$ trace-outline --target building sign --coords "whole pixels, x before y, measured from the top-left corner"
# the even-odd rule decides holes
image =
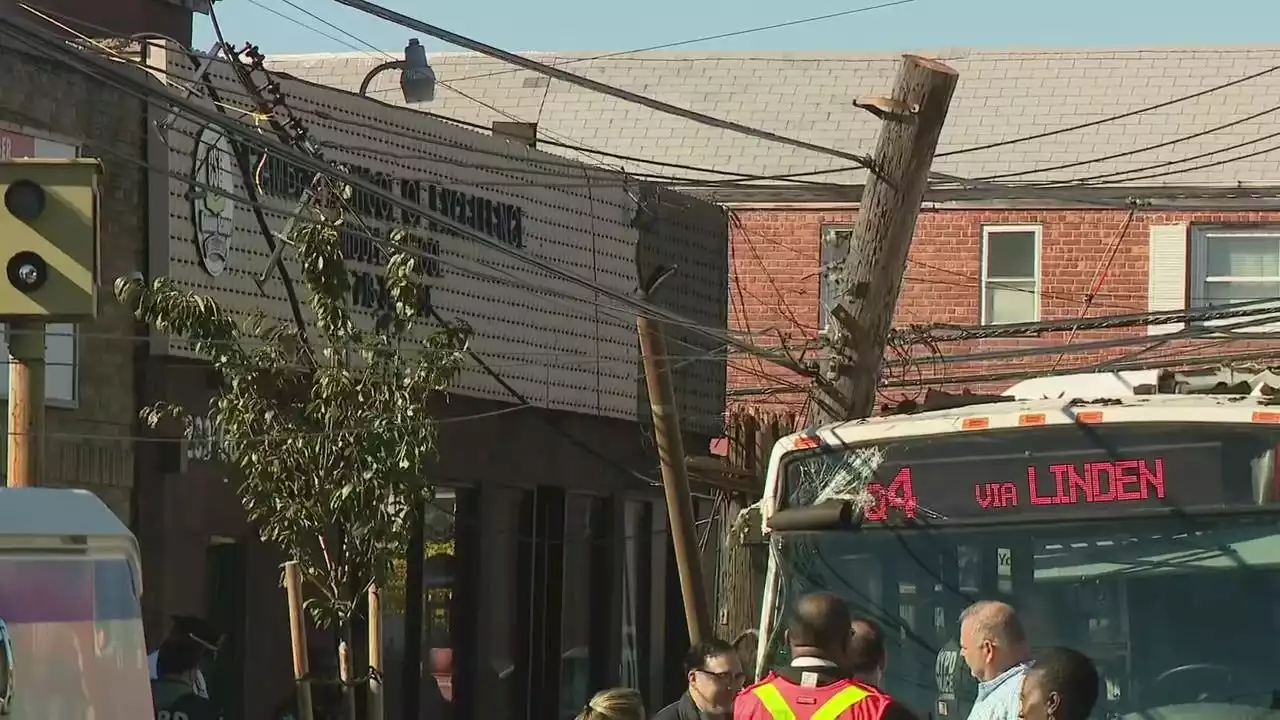
[[[228,198],[234,196],[236,188],[233,166],[235,162],[232,145],[226,136],[213,127],[205,126],[196,136],[191,175],[199,184],[192,186],[189,192],[192,208],[192,218],[195,229],[194,241],[203,267],[211,276],[220,276],[226,267],[234,230],[235,203]],[[223,193],[210,192],[210,187]]]
[[[223,433],[217,422],[207,415],[191,417],[190,433],[187,444],[187,457],[191,460],[211,461],[222,457]]]
[[[388,192],[423,208],[424,213],[410,213],[371,193],[356,188],[348,205],[364,223],[346,223],[340,232],[343,258],[351,263],[353,305],[368,310],[385,311],[390,309],[385,277],[382,272],[388,257],[378,241],[388,239],[387,230],[393,226],[403,231],[398,242],[428,255],[423,261],[420,314],[428,318],[431,314],[431,279],[443,277],[445,268],[439,260],[442,237],[463,238],[433,218],[445,218],[517,249],[526,248],[523,232],[523,211],[519,206],[448,188],[436,183],[388,174],[350,163],[343,163],[349,172]],[[255,165],[262,168],[259,181],[263,195],[298,202],[315,174],[275,156],[259,157]]]
[[[635,362],[639,352],[633,317],[616,309],[605,312],[602,297],[633,293],[638,263],[679,263],[681,270],[678,290],[664,292],[663,303],[703,325],[725,327],[728,303],[716,289],[727,287],[727,222],[718,206],[683,196],[663,212],[672,234],[642,242],[642,231],[633,224],[640,200],[637,180],[455,125],[434,117],[280,74],[275,77],[288,105],[326,161],[338,165],[380,193],[354,189],[344,205],[339,246],[351,281],[349,305],[358,328],[371,330],[391,304],[384,275],[390,238],[416,252],[424,319],[405,340],[407,349],[430,336],[434,316],[465,321],[473,330],[473,346],[501,376],[500,380],[471,363],[461,371],[450,392],[510,403],[514,391],[552,409],[635,421],[641,384]],[[249,196],[228,142],[185,115],[166,127],[167,169],[178,176],[163,179],[170,198],[166,274],[181,286],[211,297],[237,318],[260,312],[276,322],[293,322],[284,273],[271,271],[259,286],[272,254],[242,199],[238,210],[218,205],[206,192],[192,199],[186,176],[215,188],[234,187],[237,198]],[[251,158],[252,178],[270,233],[285,234],[316,174],[291,162],[290,154],[271,152]],[[702,403],[686,415],[713,418],[724,410],[724,378],[721,370],[686,395]],[[296,250],[287,247],[280,258],[296,292],[312,337],[316,335]],[[213,63],[208,79],[224,97],[241,97],[245,90],[226,63]],[[184,53],[166,53],[155,58],[170,77],[189,78],[192,72]],[[200,357],[187,339],[172,336],[156,344],[174,355]],[[561,274],[569,273],[601,287],[593,290]],[[229,114],[250,128],[253,119]]]

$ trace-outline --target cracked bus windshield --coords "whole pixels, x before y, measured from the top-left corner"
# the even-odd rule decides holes
[[[785,599],[821,589],[844,596],[855,612],[878,620],[892,643],[884,688],[921,713],[940,718],[966,717],[977,687],[958,653],[958,614],[978,599],[1005,599],[1021,612],[1033,649],[1066,644],[1092,657],[1107,685],[1095,716],[1121,715],[1164,706],[1200,703],[1196,717],[1230,716],[1228,705],[1280,708],[1280,506],[1264,507],[1276,501],[1276,431],[1245,424],[1124,423],[1109,427],[1065,425],[902,438],[877,444],[796,452],[782,459],[781,509],[834,499],[858,499],[866,509],[861,530],[782,533],[779,559]]]

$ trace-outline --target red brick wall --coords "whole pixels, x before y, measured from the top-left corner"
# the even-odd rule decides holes
[[[894,325],[941,323],[972,325],[979,323],[981,227],[990,224],[1042,226],[1040,270],[1041,320],[1080,318],[1085,300],[1121,229],[1126,228],[1087,316],[1147,312],[1148,227],[1153,224],[1190,223],[1239,224],[1280,222],[1280,212],[1136,212],[1125,228],[1127,212],[1115,210],[932,210],[920,214]],[[819,257],[822,226],[853,223],[856,210],[778,209],[736,210],[731,214],[731,328],[753,331],[759,345],[778,346],[778,332],[792,348],[816,335],[819,315]],[[917,346],[904,351],[911,361],[906,367],[886,370],[886,379],[923,378],[923,385],[884,391],[881,400],[889,402],[920,395],[926,386],[955,391],[963,387],[982,392],[1001,392],[1014,380],[944,386],[928,380],[1015,369],[1032,374],[1052,368],[1081,367],[1134,353],[1145,345],[1119,348],[1066,354],[1059,363],[1057,354],[984,362],[943,362],[932,348]],[[759,359],[738,355],[730,359],[729,386],[732,390],[804,383],[804,379]],[[1153,360],[1246,351],[1263,347],[1258,341],[1193,340],[1167,344],[1140,357]],[[942,344],[938,349],[947,357],[989,350],[1064,343],[1065,332],[1039,338],[974,341]],[[782,390],[767,395],[735,396],[730,402],[748,402],[777,409],[798,409],[804,401],[801,392]],[[1146,335],[1144,328],[1079,332],[1073,343]]]

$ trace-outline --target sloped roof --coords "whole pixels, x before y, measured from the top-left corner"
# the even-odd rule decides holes
[[[1108,183],[1128,179],[1140,186],[1273,186],[1280,183],[1280,48],[1059,51],[1009,51],[953,50],[923,54],[943,59],[961,74],[938,153],[993,143],[1101,119],[1186,96],[1272,68],[1278,71],[1190,100],[1128,118],[1043,139],[936,159],[933,170],[975,178],[1081,162],[1081,166],[1008,178],[1006,182],[1070,180],[1146,168],[1135,174],[1107,176]],[[850,152],[871,153],[880,121],[850,104],[860,96],[889,94],[901,55],[838,53],[725,53],[689,52],[594,58],[589,54],[526,53],[530,57],[603,82],[698,111]],[[416,108],[485,127],[496,121],[538,122],[540,138],[635,156],[747,174],[772,175],[847,168],[846,161],[697,124],[573,86],[470,53],[440,53],[429,58],[441,83],[436,100]],[[354,92],[371,67],[401,54],[395,49],[384,54],[352,53],[274,56],[272,69]],[[370,96],[402,105],[396,72],[385,72],[372,83]],[[710,176],[627,161],[592,158],[634,172],[706,178]],[[863,172],[839,172],[811,178],[828,182],[861,183]],[[1115,159],[1088,161],[1161,143],[1172,144]],[[541,145],[549,151],[581,159],[577,151]],[[1219,130],[1214,128],[1269,110],[1266,115]],[[1257,156],[1197,169],[1249,154]],[[1161,177],[1143,177],[1177,170],[1186,171]]]

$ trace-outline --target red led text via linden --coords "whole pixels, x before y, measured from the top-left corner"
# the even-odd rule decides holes
[[[1027,468],[1025,485],[1015,482],[991,482],[974,485],[976,503],[985,510],[1019,506],[1024,497],[1031,506],[1093,504],[1164,499],[1166,495],[1163,458],[1150,459],[1090,462],[1079,464],[1053,464],[1048,467],[1048,477],[1042,476],[1034,465]]]

